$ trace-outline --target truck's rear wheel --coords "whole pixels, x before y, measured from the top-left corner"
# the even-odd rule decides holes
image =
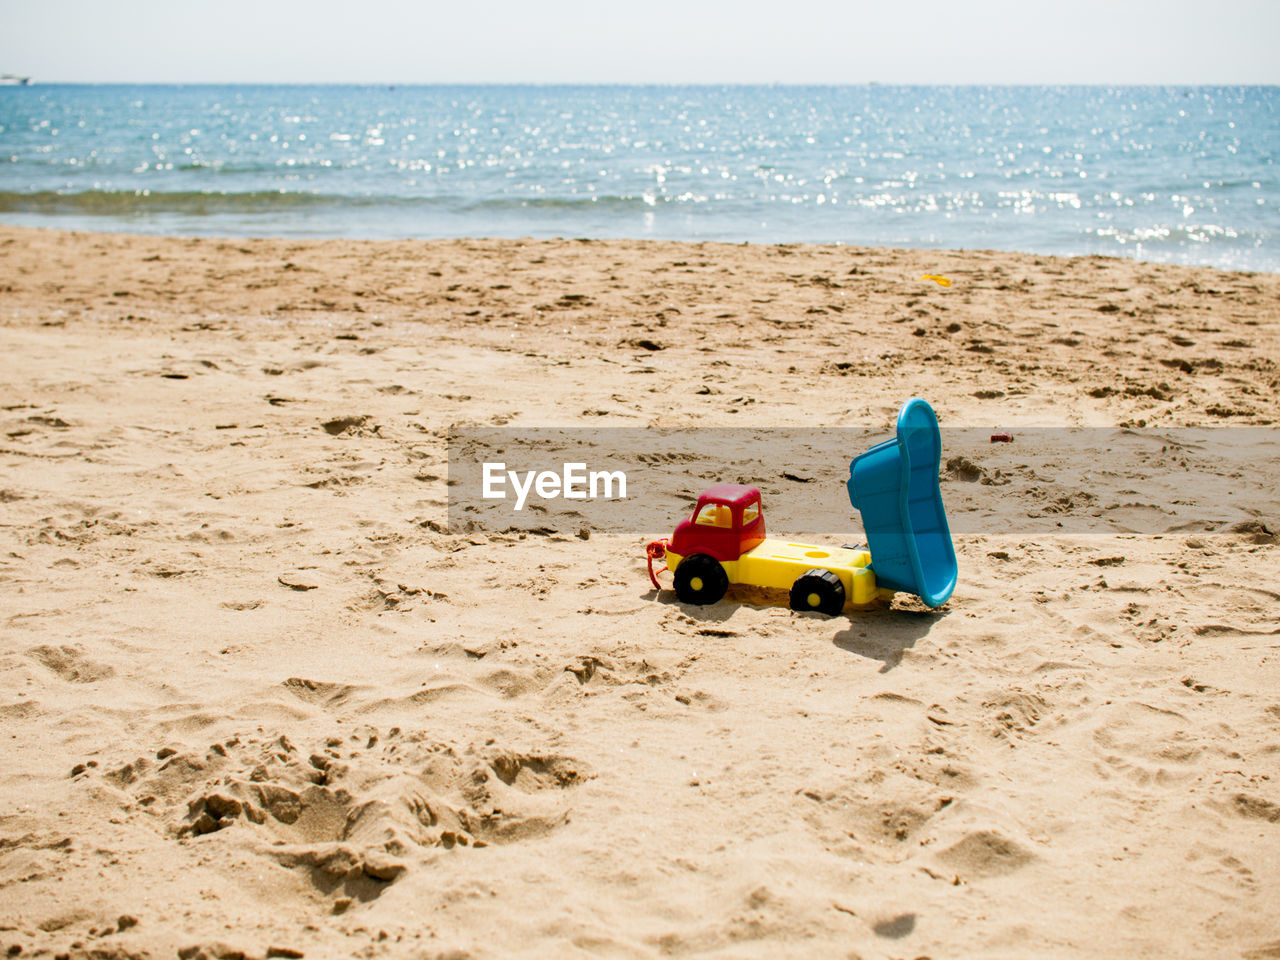
[[[722,599],[728,589],[728,578],[721,564],[709,555],[696,554],[681,560],[673,575],[674,586],[678,599],[685,603],[696,605],[706,605],[715,603]]]
[[[844,586],[838,576],[829,570],[815,568],[807,571],[794,582],[790,592],[790,605],[792,609],[803,612],[808,611],[816,611],[832,616],[839,614],[844,608],[846,596]]]

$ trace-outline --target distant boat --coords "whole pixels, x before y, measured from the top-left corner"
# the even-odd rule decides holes
[[[13,74],[0,74],[0,85],[28,85],[30,82],[30,78],[26,76],[20,76]]]

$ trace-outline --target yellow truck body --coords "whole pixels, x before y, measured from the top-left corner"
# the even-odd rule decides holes
[[[829,570],[839,578],[845,590],[846,608],[868,606],[893,595],[893,591],[878,589],[874,573],[868,566],[871,559],[869,551],[842,547],[822,547],[767,538],[733,561],[720,561],[730,583],[784,591],[789,590],[797,579],[811,569]],[[684,558],[667,550],[665,555],[668,569],[674,572]]]

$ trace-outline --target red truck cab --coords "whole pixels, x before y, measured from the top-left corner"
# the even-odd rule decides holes
[[[766,539],[760,492],[757,488],[738,484],[722,484],[706,489],[699,498],[693,514],[678,524],[669,543],[669,550],[680,557],[705,554],[721,562],[733,561]]]

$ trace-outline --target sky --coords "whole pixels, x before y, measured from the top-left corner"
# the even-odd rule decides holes
[[[479,0],[304,0],[128,0],[0,0],[0,72],[30,75],[34,82],[457,83],[1031,83],[1280,84],[1280,0],[876,0],[645,0]]]

